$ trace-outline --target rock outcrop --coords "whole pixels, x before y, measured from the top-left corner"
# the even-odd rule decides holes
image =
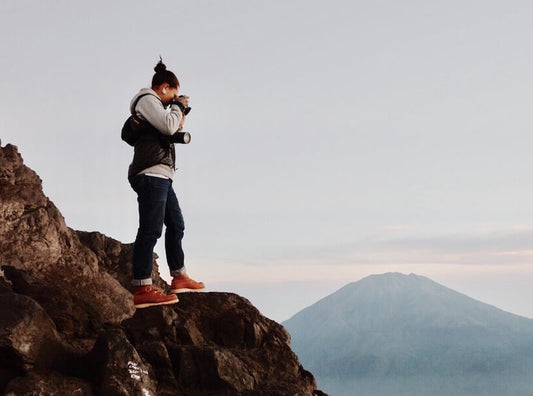
[[[321,394],[312,375],[304,369],[291,349],[289,335],[281,325],[264,317],[246,299],[232,293],[181,293],[179,304],[138,310],[133,307],[130,285],[132,247],[96,232],[75,231],[67,227],[59,211],[43,193],[40,177],[25,165],[15,145],[8,145],[0,148],[0,392],[7,395],[41,394],[104,395],[306,395]],[[164,288],[169,287],[159,276],[156,262],[153,275],[156,284]]]

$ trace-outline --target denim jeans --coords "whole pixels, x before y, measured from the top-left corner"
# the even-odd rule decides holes
[[[172,186],[172,180],[151,176],[137,175],[130,178],[130,184],[138,196],[139,218],[139,226],[133,250],[133,284],[136,286],[152,284],[151,276],[153,267],[153,251],[158,238],[162,235],[163,223],[166,227],[165,238],[165,248],[167,260],[171,275],[176,276],[184,273],[184,253],[182,247],[182,240],[184,233],[184,222],[178,200]]]

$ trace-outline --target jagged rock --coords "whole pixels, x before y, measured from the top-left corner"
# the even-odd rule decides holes
[[[162,341],[166,344],[177,344],[178,338],[177,331],[180,326],[178,326],[178,314],[173,310],[171,306],[158,306],[148,309],[142,309],[136,310],[135,314],[130,318],[122,322],[122,325],[128,333],[129,337],[135,345],[147,341]]]
[[[4,148],[0,148],[0,229],[0,265],[8,265],[30,273],[44,284],[59,285],[66,293],[78,296],[87,306],[88,310],[99,316],[96,321],[118,323],[133,314],[134,309],[130,293],[120,285],[118,281],[105,270],[98,256],[81,242],[77,233],[66,226],[64,219],[53,203],[44,195],[40,178],[30,169],[24,165],[22,159],[15,146],[8,145]]]
[[[270,395],[303,394],[311,395],[316,388],[316,384],[312,375],[305,371],[290,348],[290,337],[281,325],[264,317],[248,300],[232,293],[184,293],[179,295],[180,302],[174,305],[138,310],[132,318],[124,321],[122,325],[128,333],[130,339],[144,358],[152,363],[155,359],[145,352],[144,342],[154,342],[160,339],[168,353],[177,381],[186,394],[202,394],[207,391],[219,395],[259,394],[263,392]],[[165,361],[167,369],[171,366]]]
[[[135,348],[145,361],[151,365],[158,382],[157,395],[174,395],[183,393],[183,387],[177,380],[174,374],[174,368],[168,351],[165,344],[161,341],[148,341],[135,344]]]
[[[29,297],[14,293],[2,293],[0,297],[0,304],[2,311],[0,318],[0,349],[4,360],[6,356],[11,356],[15,369],[22,371],[28,371],[36,366],[41,367],[49,366],[54,347],[59,343],[59,338],[54,324],[42,307]],[[5,364],[9,362],[1,362]]]
[[[319,395],[313,375],[304,370],[290,347],[289,335],[282,326],[264,317],[246,299],[230,293],[182,293],[178,304],[137,310],[133,307],[131,291],[131,270],[132,244],[123,244],[98,232],[75,231],[67,227],[59,211],[42,192],[41,180],[33,171],[25,166],[15,146],[9,145],[0,149],[0,307],[0,393],[17,394],[130,395]],[[160,277],[154,261],[153,282],[164,288],[169,287]]]
[[[89,383],[78,378],[68,377],[55,372],[39,373],[31,372],[27,376],[14,378],[8,385],[5,391],[5,396],[18,396],[22,395],[33,396],[47,395],[52,396],[62,396],[66,395],[73,396],[91,396],[94,394]]]
[[[88,368],[86,373],[81,372],[80,375],[86,375],[95,383],[99,384],[99,388],[98,393],[104,395],[156,395],[157,382],[152,380],[151,368],[144,363],[135,349],[128,340],[121,328],[110,328],[102,331],[99,336],[93,349],[82,361],[84,367]]]
[[[126,289],[131,289],[132,258],[133,250],[133,244],[125,244],[106,236],[98,232],[75,231],[79,238],[79,240],[97,256],[99,260],[99,267],[103,269],[116,280]],[[155,260],[159,257],[154,253],[154,270],[152,276],[153,283],[160,287],[164,288],[168,285],[161,279],[158,269],[158,266]]]
[[[25,378],[34,371],[53,370],[65,370],[65,363],[77,357],[74,351],[61,340],[53,322],[43,308],[31,298],[23,295],[11,292],[0,293],[0,304],[2,311],[0,318],[0,384],[2,388],[10,381],[21,376]]]
[[[90,307],[81,300],[77,294],[71,294],[58,285],[45,283],[37,279],[27,272],[10,266],[2,266],[6,278],[10,281],[14,291],[30,297],[39,303],[46,311],[53,321],[56,327],[64,336],[73,341],[78,345],[83,345],[81,341],[93,338],[98,329],[102,327],[102,323],[98,320],[99,314],[91,314]]]
[[[57,262],[62,257],[61,242],[69,243],[67,226],[58,218],[59,213],[55,207],[42,193],[41,180],[35,173],[23,165],[23,161],[15,146],[8,145],[0,150],[0,188],[2,192],[0,196],[0,234],[2,238],[0,242],[0,248],[3,260],[19,267],[31,266],[36,270],[43,271],[49,262]],[[41,228],[44,232],[35,232],[37,228]]]
[[[230,348],[235,347],[253,348],[262,346],[267,336],[287,346],[290,338],[287,332],[275,322],[263,317],[257,309],[246,299],[231,293],[204,293],[200,294],[180,294],[180,303],[175,307],[188,337],[194,345],[219,345]]]

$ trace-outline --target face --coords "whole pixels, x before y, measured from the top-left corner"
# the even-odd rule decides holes
[[[155,90],[165,106],[169,104],[172,100],[177,98],[178,97],[179,87],[174,88],[165,83],[166,84],[163,84]]]

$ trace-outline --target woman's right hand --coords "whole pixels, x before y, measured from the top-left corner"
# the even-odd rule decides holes
[[[181,122],[180,120],[179,126],[177,131],[180,132],[183,128],[184,123],[185,121],[185,117],[187,116],[183,115],[182,114]]]
[[[179,102],[185,107],[183,108],[188,108],[189,106],[189,96],[183,95],[181,95],[176,98],[175,97],[175,101]]]

